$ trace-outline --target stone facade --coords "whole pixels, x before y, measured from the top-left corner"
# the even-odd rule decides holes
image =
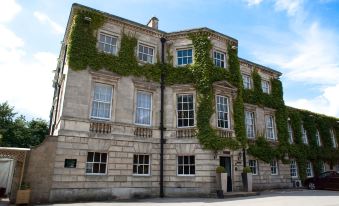
[[[61,61],[59,67],[63,68],[57,72],[55,80],[59,85],[54,99],[52,120],[53,136],[48,138],[56,138],[42,145],[43,149],[32,152],[26,180],[32,184],[36,191],[46,191],[40,195],[33,194],[33,202],[49,201],[53,202],[83,200],[91,200],[159,196],[160,166],[160,84],[132,76],[124,77],[105,70],[93,71],[89,69],[81,71],[74,71]],[[220,157],[230,157],[230,162],[232,185],[231,191],[242,191],[241,173],[243,169],[242,151],[231,151],[227,150],[216,153],[202,148],[195,135],[196,125],[196,92],[192,84],[167,86],[165,90],[164,121],[166,129],[164,133],[166,141],[164,148],[164,191],[166,196],[208,196],[215,193],[216,187],[215,168],[220,165]],[[209,32],[214,51],[226,51],[228,42],[237,46],[237,40],[205,28],[171,33],[167,33],[113,16],[109,16],[109,20],[99,31],[117,36],[117,50],[119,46],[122,32],[133,32],[138,40],[138,44],[146,44],[154,48],[154,62],[159,61],[161,50],[160,37],[166,36],[168,40],[166,47],[167,51],[176,59],[176,50],[182,48],[192,48],[192,41],[187,37],[190,32],[202,31]],[[278,162],[278,175],[271,175],[271,168],[269,164],[258,161],[258,174],[253,176],[253,187],[256,191],[271,188],[287,188],[292,186],[290,174],[290,166]],[[91,118],[93,103],[94,87],[98,83],[112,86],[112,100],[110,106],[110,118],[104,121]],[[194,126],[187,128],[177,128],[177,98],[178,94],[192,94],[194,101]],[[215,82],[213,86],[215,94],[227,97],[229,101],[229,129],[218,129],[222,138],[234,138],[234,124],[232,103],[237,94],[236,89],[226,81]],[[151,121],[150,126],[135,125],[136,111],[136,96],[138,91],[148,92],[152,96]],[[87,160],[90,152],[94,152],[107,154],[105,172],[101,174],[90,174],[85,171],[89,164]],[[256,69],[264,79],[277,78],[280,73],[265,67],[240,59],[242,73],[249,73]],[[195,175],[178,175],[178,158],[181,154],[194,156]],[[139,175],[133,174],[133,161],[136,154],[145,154],[149,155],[150,166],[149,173],[145,175]],[[257,114],[256,119],[258,131],[262,132],[265,127],[264,117],[266,113],[274,115],[274,110],[253,105],[246,105],[246,109],[255,110]],[[34,179],[37,175],[41,176],[45,175],[47,184],[43,185]],[[76,166],[70,168],[66,167],[65,160],[76,160]],[[216,114],[211,117],[211,125],[217,129],[217,118]],[[58,58],[62,60],[66,54],[64,45]],[[64,42],[66,43],[70,25],[68,25]],[[73,8],[89,9],[75,4]],[[37,157],[46,151],[47,157]],[[165,56],[165,61],[170,62],[170,56]],[[177,66],[175,60],[172,65]],[[252,158],[248,156],[247,160]]]

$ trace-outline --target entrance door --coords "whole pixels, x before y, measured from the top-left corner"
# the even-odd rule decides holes
[[[227,174],[227,192],[231,192],[232,190],[232,173],[231,162],[231,158],[226,156],[220,156],[220,166],[224,167]]]

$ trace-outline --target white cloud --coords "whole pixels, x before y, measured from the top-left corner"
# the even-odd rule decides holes
[[[245,0],[248,6],[253,6],[258,5],[264,0]]]
[[[53,30],[55,33],[59,34],[63,34],[64,30],[64,28],[51,19],[50,18],[50,17],[45,14],[41,12],[36,11],[36,12],[33,13],[34,16],[40,23],[49,25]]]
[[[294,15],[299,11],[302,9],[303,1],[304,0],[276,0],[275,3],[275,9],[278,11],[286,11],[288,14],[289,15],[293,16]]]
[[[0,2],[0,23],[6,23],[11,21],[22,9],[20,5],[15,2],[17,1],[13,0],[5,0]]]

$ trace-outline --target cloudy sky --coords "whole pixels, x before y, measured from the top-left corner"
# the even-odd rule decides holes
[[[159,28],[167,32],[205,26],[238,39],[239,43],[239,56],[283,72],[282,77],[285,101],[287,105],[339,117],[339,0],[216,0],[210,1],[198,0],[102,0],[79,0],[78,3],[129,19],[141,23],[147,23],[150,17],[156,16],[160,19]],[[73,1],[63,0],[0,0],[0,102],[8,101],[10,105],[15,106],[16,110],[30,119],[40,117],[47,120],[49,115],[53,92],[52,85],[53,71],[56,67],[56,63],[66,24]]]

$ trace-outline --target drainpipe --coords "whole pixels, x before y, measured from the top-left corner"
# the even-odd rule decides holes
[[[166,142],[164,138],[164,129],[165,131],[164,122],[164,97],[165,81],[164,83],[165,77],[165,56],[164,49],[166,40],[163,36],[160,40],[161,42],[161,75],[160,79],[161,93],[161,100],[160,105],[161,103],[160,112],[160,197],[163,198],[164,196],[163,181],[164,183],[164,157],[163,159],[164,153],[164,145]]]

